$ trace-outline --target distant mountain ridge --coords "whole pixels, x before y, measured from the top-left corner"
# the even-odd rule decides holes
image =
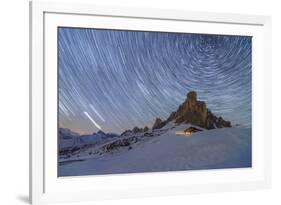
[[[206,103],[203,101],[198,101],[197,98],[197,93],[194,91],[192,91],[187,94],[187,98],[186,99],[178,108],[176,112],[172,112],[168,118],[164,121],[157,117],[152,128],[155,129],[159,129],[163,127],[169,122],[173,121],[178,124],[185,123],[189,123],[203,128],[210,129],[220,128],[227,127],[231,127],[231,122],[229,121],[224,120],[222,117],[218,117],[213,114],[207,107]]]
[[[99,142],[110,140],[114,138],[118,138],[120,136],[119,135],[111,133],[104,133],[104,132],[100,130],[96,133],[90,134],[85,134],[81,135],[78,133],[74,132],[67,128],[59,128],[58,132],[59,138],[59,145],[60,149],[64,149],[66,148],[68,149],[72,147],[76,147],[78,146],[80,147],[84,145],[95,145],[101,143]]]

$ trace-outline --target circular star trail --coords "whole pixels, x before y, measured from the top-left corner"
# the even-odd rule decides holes
[[[188,92],[192,90],[197,91],[198,99],[206,102],[209,109],[215,114],[229,120],[234,124],[239,124],[246,127],[251,127],[251,64],[252,38],[245,36],[237,36],[194,34],[151,32],[88,29],[80,28],[59,28],[58,32],[59,70],[59,126],[69,128],[74,131],[82,133],[89,133],[96,132],[100,129],[106,132],[120,133],[127,129],[131,129],[135,126],[142,127],[146,126],[151,127],[156,117],[166,119],[172,111],[176,110],[185,99]]]

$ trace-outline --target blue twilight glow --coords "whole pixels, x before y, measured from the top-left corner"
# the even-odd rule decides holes
[[[206,102],[209,109],[215,114],[229,120],[234,124],[240,124],[247,127],[251,127],[251,71],[252,37],[238,36],[190,34],[151,32],[143,32],[104,30],[77,28],[59,28],[59,37],[58,41],[59,61],[59,126],[69,128],[74,131],[82,133],[92,133],[101,129],[106,132],[120,133],[127,129],[131,129],[135,126],[142,127],[147,126],[151,127],[156,117],[166,119],[171,112],[176,110],[185,99],[188,92],[194,89],[198,94],[198,99]]]

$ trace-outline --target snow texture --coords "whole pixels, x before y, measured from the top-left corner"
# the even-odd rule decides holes
[[[93,175],[109,174],[130,173],[172,171],[195,170],[209,169],[232,168],[243,168],[252,166],[251,133],[251,128],[225,128],[209,130],[205,130],[188,135],[175,135],[176,131],[183,130],[191,126],[187,124],[177,125],[170,123],[158,130],[150,130],[144,133],[131,134],[124,136],[114,137],[91,145],[82,143],[82,145],[75,144],[76,149],[68,152],[62,152],[59,159],[59,176],[70,176]]]

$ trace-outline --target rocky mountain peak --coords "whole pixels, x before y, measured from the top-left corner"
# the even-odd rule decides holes
[[[188,93],[187,96],[187,101],[192,104],[195,104],[197,100],[197,93],[194,91],[192,91]]]
[[[164,126],[166,124],[163,124],[163,122],[160,118],[156,118],[156,119],[152,127],[152,129],[158,129]]]
[[[167,120],[163,121],[157,117],[153,126],[153,129],[159,129],[166,125],[168,122],[173,121],[178,124],[183,123],[189,123],[203,128],[210,129],[225,127],[231,127],[231,123],[229,121],[225,121],[222,117],[216,117],[211,111],[207,109],[207,104],[203,101],[198,101],[197,98],[197,93],[194,91],[192,91],[187,94],[187,98],[186,99],[178,108],[176,112],[172,112],[168,118]]]

